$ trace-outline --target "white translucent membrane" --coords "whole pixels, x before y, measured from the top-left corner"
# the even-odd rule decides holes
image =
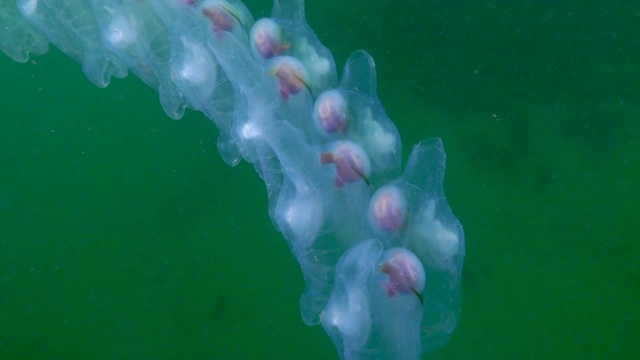
[[[374,60],[364,51],[355,51],[344,66],[343,77],[338,84],[333,56],[305,23],[303,0],[275,0],[271,18],[279,43],[273,58],[264,59],[251,47],[254,20],[246,7],[239,0],[19,0],[0,3],[0,49],[16,61],[26,62],[30,54],[44,54],[50,42],[81,64],[86,76],[100,88],[108,85],[112,76],[124,78],[129,70],[157,92],[167,116],[178,120],[187,107],[203,112],[219,129],[218,147],[223,158],[231,166],[243,159],[253,164],[267,187],[270,216],[287,241],[301,268],[306,285],[300,302],[303,321],[310,325],[322,324],[344,359],[419,359],[421,353],[442,347],[454,330],[460,309],[460,281],[465,248],[462,228],[448,206],[442,186],[445,168],[445,155],[441,139],[424,140],[415,146],[404,171],[401,171],[401,142],[397,129],[386,114],[376,94],[376,76]],[[392,189],[397,218],[379,227],[369,211],[372,196],[379,188]],[[338,131],[325,131],[318,125],[317,98],[336,99],[341,125]],[[387,261],[390,251],[412,259],[412,267],[395,266]],[[300,67],[296,73],[278,74],[281,56]],[[338,144],[351,144],[357,151],[335,152]],[[424,274],[424,278],[415,283],[414,274]],[[331,96],[321,96],[331,90]]]
[[[420,142],[413,148],[403,175],[385,185],[396,187],[408,200],[408,218],[404,230],[399,233],[375,231],[376,239],[370,241],[369,245],[356,244],[342,257],[336,271],[336,280],[331,297],[321,316],[323,325],[346,359],[375,359],[379,358],[414,359],[423,351],[433,351],[444,345],[455,328],[460,308],[460,290],[461,272],[465,249],[462,227],[449,208],[442,188],[445,166],[445,155],[441,140],[436,138]],[[390,295],[384,292],[390,277],[382,271],[382,249],[405,248],[415,255],[420,261],[426,277],[425,289],[419,295],[411,291]],[[369,334],[363,341],[363,334]]]
[[[21,16],[15,3],[11,1],[0,2],[0,49],[8,56],[15,61],[23,63],[28,60],[30,54],[42,55],[48,51],[48,41],[46,37],[32,26],[31,23]]]
[[[69,56],[80,63],[87,78],[99,87],[106,87],[109,83],[112,76],[123,79],[127,74],[127,67],[121,60],[103,46],[102,37],[96,19],[88,2],[78,0],[74,1],[44,0],[16,0],[17,8],[25,19],[38,30],[53,44]]]

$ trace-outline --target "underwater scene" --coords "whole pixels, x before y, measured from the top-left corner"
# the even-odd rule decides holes
[[[410,1],[224,0],[60,0],[13,0],[0,6],[0,61],[0,359],[175,359],[640,359],[640,233],[636,228],[640,178],[640,5],[632,2],[524,1],[455,2],[414,0]],[[116,48],[132,38],[123,25],[101,39],[79,23],[81,19],[133,17],[133,8],[146,26],[155,22],[165,32],[151,36],[150,46],[128,58]],[[28,39],[7,30],[28,18],[36,38]],[[54,16],[68,17],[60,32],[45,32]],[[98,59],[108,59],[106,68],[87,65]],[[212,62],[209,67],[168,66]],[[29,57],[17,49],[30,45]]]

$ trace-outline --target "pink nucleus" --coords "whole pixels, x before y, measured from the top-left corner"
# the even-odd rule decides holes
[[[320,157],[320,162],[324,165],[331,163],[335,164],[336,168],[336,176],[335,183],[336,187],[342,187],[344,184],[361,180],[368,182],[368,178],[370,174],[370,163],[368,157],[363,149],[357,144],[351,141],[345,140],[334,142],[333,151],[322,153]]]
[[[415,294],[422,303],[422,293],[424,290],[426,277],[423,265],[417,257],[409,250],[402,248],[393,248],[384,252],[381,258],[382,261],[379,266],[380,271],[388,276],[383,284],[389,298],[400,294]]]

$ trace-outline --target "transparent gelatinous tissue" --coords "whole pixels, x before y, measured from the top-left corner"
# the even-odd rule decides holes
[[[453,333],[460,310],[460,281],[465,248],[462,228],[447,204],[442,185],[445,167],[445,155],[441,140],[435,137],[421,142],[414,147],[402,176],[378,189],[380,196],[374,193],[369,208],[369,224],[377,238],[366,245],[357,244],[343,255],[336,269],[336,278],[333,293],[321,316],[322,324],[346,359],[381,358],[416,358],[424,351],[432,351],[442,346]],[[390,265],[382,255],[382,250],[404,249],[408,252],[403,256],[411,266],[404,270],[402,266]],[[414,279],[425,277],[423,283]]]
[[[183,116],[187,103],[186,99],[180,92],[172,80],[170,70],[170,50],[169,33],[153,9],[150,1],[108,0],[89,0],[93,12],[102,35],[102,41],[105,47],[115,54],[134,74],[159,93],[162,106],[168,116],[177,120]]]
[[[26,19],[53,44],[66,54],[80,63],[87,78],[99,87],[105,87],[109,84],[111,77],[122,78],[126,76],[128,71],[123,61],[102,45],[101,34],[89,3],[82,0],[17,0],[16,4],[22,16]]]
[[[422,353],[441,348],[454,331],[460,310],[460,287],[465,244],[463,229],[451,210],[444,195],[445,151],[439,137],[418,142],[402,170],[401,138],[377,95],[376,65],[367,51],[357,50],[347,60],[339,82],[334,58],[306,22],[303,0],[275,0],[271,16],[256,21],[240,0],[11,0],[0,2],[0,49],[16,61],[25,62],[31,54],[44,54],[49,42],[80,63],[87,77],[98,86],[108,86],[111,77],[123,77],[130,71],[158,92],[161,105],[169,117],[179,119],[188,107],[203,113],[218,127],[218,148],[223,159],[232,166],[243,160],[252,163],[266,186],[271,220],[286,240],[300,266],[305,285],[300,301],[301,318],[308,325],[322,324],[343,359],[419,359]]]
[[[42,55],[47,52],[49,42],[45,36],[37,30],[25,19],[21,17],[17,7],[14,1],[4,1],[0,3],[0,23],[2,26],[0,33],[0,49],[11,58],[15,61],[25,63],[29,58],[30,54]]]
[[[221,67],[220,62],[207,44],[212,36],[230,38],[246,34],[243,29],[253,23],[251,15],[240,1],[223,2],[234,9],[232,32],[216,32],[213,21],[203,14],[218,10],[220,2],[188,2],[165,0],[150,0],[154,10],[166,29],[168,36],[169,65],[167,74],[175,85],[176,91],[188,101],[190,107],[202,112],[214,122],[219,130],[218,149],[222,157],[229,165],[234,166],[241,160],[238,143],[234,141],[231,129],[234,123],[235,110],[240,105],[234,98],[234,89],[228,75]]]
[[[348,138],[360,144],[367,153],[371,163],[372,173],[368,180],[373,185],[379,185],[399,175],[400,171],[401,151],[401,141],[396,127],[386,114],[376,92],[377,84],[375,65],[374,61],[366,51],[360,50],[355,52],[348,58],[343,71],[343,76],[339,86],[324,92],[316,100],[313,114],[315,123],[322,137],[327,140],[331,140]],[[332,125],[337,123],[341,125]]]

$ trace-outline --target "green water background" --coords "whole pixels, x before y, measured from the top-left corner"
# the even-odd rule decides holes
[[[307,1],[307,19],[322,41],[332,50],[340,69],[351,50],[367,49],[377,62],[380,99],[400,130],[406,154],[420,138],[442,136],[448,156],[445,190],[452,209],[465,228],[467,247],[463,281],[463,307],[457,330],[445,348],[426,359],[640,359],[640,268],[638,218],[640,87],[640,3],[629,1],[349,1]],[[96,89],[83,75],[79,66],[55,50],[22,65],[0,57],[0,359],[303,359],[337,359],[333,345],[320,327],[304,327],[297,302],[304,285],[289,248],[268,219],[265,188],[249,164],[228,168],[217,155],[215,127],[202,115],[191,111],[180,121],[170,121],[164,114],[154,93],[133,76],[113,82],[107,89]],[[257,17],[269,14],[268,1],[247,3]]]

